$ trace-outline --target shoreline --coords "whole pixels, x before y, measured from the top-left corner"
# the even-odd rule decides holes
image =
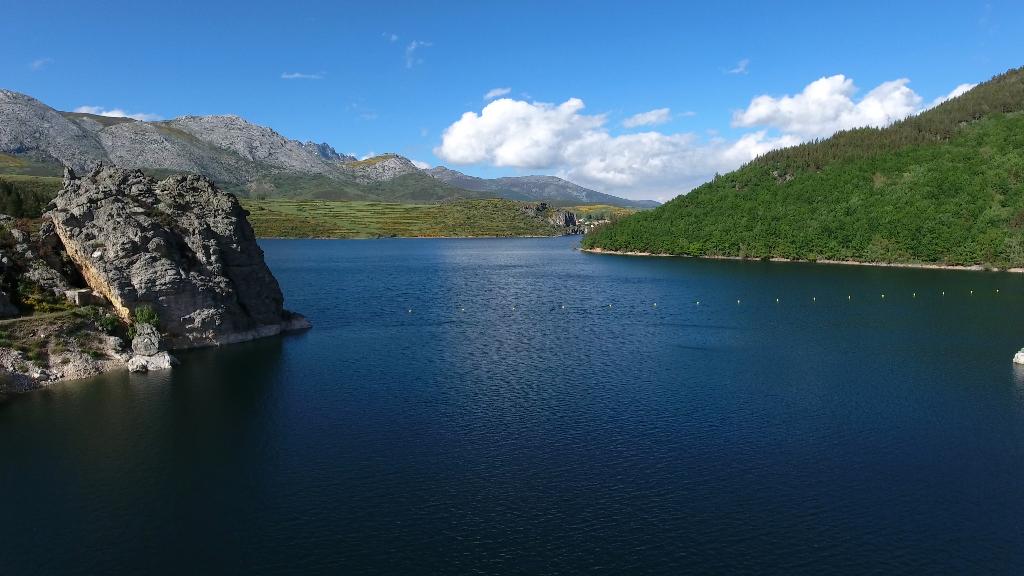
[[[711,260],[764,261],[786,263],[800,263],[897,268],[945,270],[979,272],[993,272],[1024,273],[1024,268],[1014,268],[1002,269],[979,265],[964,266],[960,265],[949,265],[925,263],[904,263],[870,262],[851,260],[837,260],[823,259],[814,261],[774,257],[766,259],[741,257],[737,256],[689,255],[607,250],[600,248],[581,248],[580,251],[595,254],[642,257],[710,259]]]
[[[520,238],[527,239],[550,238],[560,238],[570,236],[582,236],[582,234],[563,234],[559,235],[530,235],[490,236],[380,236],[376,237],[370,236],[348,237],[326,236],[256,236],[257,240],[377,240],[400,239],[514,239]]]

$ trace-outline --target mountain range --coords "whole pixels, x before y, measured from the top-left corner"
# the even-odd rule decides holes
[[[328,143],[302,142],[286,138],[272,129],[230,115],[184,116],[170,120],[148,121],[56,110],[34,98],[11,90],[0,90],[0,171],[53,176],[65,165],[81,172],[101,162],[128,168],[139,168],[158,175],[181,172],[198,173],[212,178],[223,188],[244,196],[421,202],[468,198],[499,198],[567,204],[597,203],[642,209],[657,206],[658,202],[629,200],[591,190],[553,176],[529,176],[486,179],[473,177],[442,167],[423,170],[399,154],[385,154],[363,159],[339,153]]]

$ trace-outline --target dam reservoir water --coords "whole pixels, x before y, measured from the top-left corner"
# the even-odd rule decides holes
[[[0,574],[191,573],[302,574],[524,573],[575,574],[786,573],[960,573],[1011,574],[1024,572],[1024,377],[1009,360],[1024,343],[1024,276],[1014,274],[592,255],[575,251],[575,238],[473,240],[263,241],[268,262],[283,286],[289,308],[307,315],[315,327],[307,333],[179,355],[183,364],[171,372],[139,376],[119,372],[0,401]]]

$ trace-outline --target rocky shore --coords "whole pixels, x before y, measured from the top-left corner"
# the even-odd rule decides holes
[[[766,260],[773,262],[798,262],[839,265],[885,267],[923,269],[934,269],[968,271],[982,271],[1024,273],[1024,268],[1013,268],[1001,269],[979,265],[967,266],[924,263],[869,262],[852,260],[832,260],[828,259],[810,260],[798,260],[774,257]],[[723,260],[759,261],[763,259],[748,258],[736,256],[692,255],[609,250],[598,247],[594,248],[579,248],[580,251],[589,253],[625,256],[696,258]]]
[[[14,318],[0,322],[0,393],[25,391],[55,381],[79,378],[114,369],[144,371],[170,368],[174,362],[169,350],[228,344],[310,327],[304,317],[286,310],[279,284],[267,267],[246,214],[233,195],[219,191],[210,180],[200,176],[173,176],[158,182],[139,171],[100,166],[81,179],[66,169],[63,187],[38,224],[0,216],[0,317]]]

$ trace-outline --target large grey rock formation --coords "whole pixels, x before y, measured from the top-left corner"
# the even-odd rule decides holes
[[[148,306],[158,313],[160,326],[171,348],[225,344],[276,334],[282,331],[309,327],[305,319],[284,309],[282,291],[267,266],[245,214],[234,196],[218,190],[209,179],[199,176],[174,176],[158,182],[139,171],[101,166],[79,180],[70,173],[46,215],[67,252],[90,287],[109,300],[121,319],[131,322],[140,307]]]

